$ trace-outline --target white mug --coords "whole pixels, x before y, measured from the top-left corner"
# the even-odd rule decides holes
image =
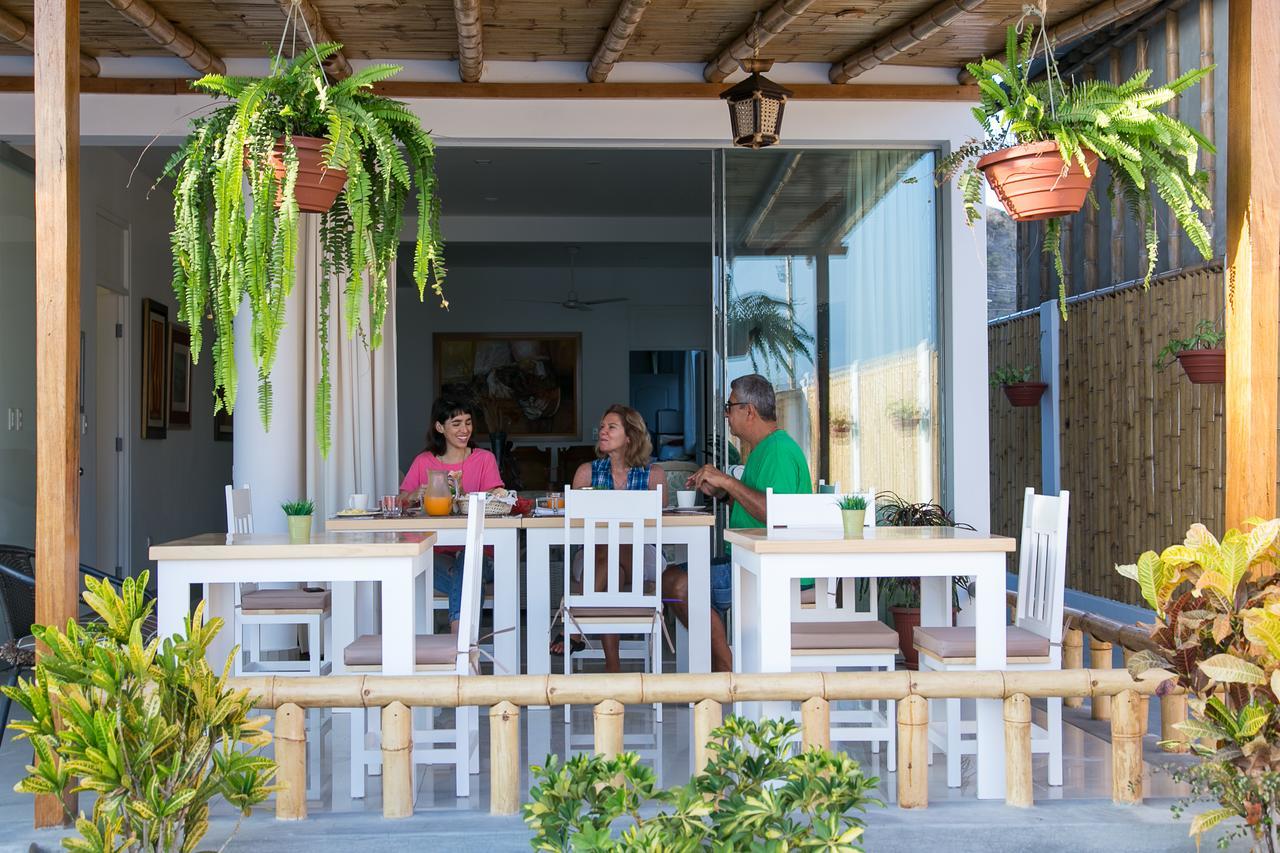
[[[368,494],[357,493],[349,495],[348,503],[348,507],[352,509],[364,510],[368,510]]]
[[[698,494],[696,490],[679,490],[676,492],[677,500],[677,504],[679,508],[694,508]]]

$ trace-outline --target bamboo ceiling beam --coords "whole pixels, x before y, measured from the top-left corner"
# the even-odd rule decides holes
[[[829,74],[832,83],[841,84],[849,81],[918,45],[949,25],[953,21],[983,5],[987,0],[941,0],[922,14],[886,36],[856,49],[848,55],[832,64]]]
[[[752,57],[755,52],[802,15],[813,4],[814,0],[780,0],[763,13],[759,19],[734,39],[731,44],[704,67],[704,79],[711,83],[720,83],[739,68],[741,60]]]
[[[281,8],[287,15],[291,12],[297,17],[301,18],[302,27],[298,28],[309,34],[310,40],[317,44],[340,41],[328,30],[311,0],[277,0]],[[340,78],[349,76],[352,70],[349,61],[340,49],[325,61],[324,68],[329,74]]]
[[[16,45],[29,52],[35,53],[34,29],[32,25],[3,9],[0,9],[0,39]],[[93,57],[81,52],[79,59],[80,76],[85,77],[97,76],[100,72],[99,62]]]
[[[480,17],[479,0],[454,0],[453,4],[459,44],[458,62],[460,79],[467,83],[475,83],[480,80],[483,70],[483,55],[482,28]]]
[[[621,0],[612,22],[593,57],[587,71],[587,79],[593,83],[603,83],[622,54],[637,28],[643,15],[652,0]]]
[[[170,52],[186,61],[191,67],[202,74],[214,73],[224,74],[226,69],[222,59],[212,53],[208,48],[160,14],[158,10],[146,0],[105,0],[108,4],[150,36],[155,41]]]
[[[1166,18],[1166,16],[1179,10],[1193,0],[1171,0],[1173,1],[1137,19],[1127,26],[1120,34],[1078,59],[1072,60],[1069,64],[1060,66],[1063,77],[1068,77],[1086,66],[1095,64],[1106,58],[1113,47],[1124,47],[1136,41],[1140,33],[1149,29]]]

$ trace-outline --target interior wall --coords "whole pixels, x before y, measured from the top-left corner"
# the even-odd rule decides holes
[[[0,543],[32,547],[34,537],[35,519],[35,343],[35,250],[34,175],[23,163],[23,156],[0,148],[0,214],[0,389],[0,408],[5,408],[6,428],[0,435]]]

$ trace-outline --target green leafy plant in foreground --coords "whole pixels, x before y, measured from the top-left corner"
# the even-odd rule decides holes
[[[1016,368],[1008,366],[1002,366],[993,371],[990,378],[991,387],[1001,387],[1030,381],[1033,374],[1033,368],[1030,364],[1020,368]]]
[[[284,513],[288,516],[309,516],[314,514],[314,503],[310,500],[297,500],[283,503],[281,506]]]
[[[871,796],[879,780],[864,776],[857,761],[816,748],[799,751],[796,723],[779,720],[755,722],[732,716],[711,734],[709,765],[682,787],[658,789],[654,772],[630,752],[614,758],[578,755],[563,763],[550,755],[545,767],[532,767],[535,783],[522,814],[535,834],[531,846],[540,851],[681,851],[794,850],[860,851],[865,824],[859,815],[871,805],[884,806]],[[615,836],[614,825],[621,821],[630,824]]]
[[[1202,320],[1197,323],[1191,335],[1185,338],[1171,338],[1158,354],[1156,362],[1156,369],[1162,370],[1173,364],[1177,359],[1178,353],[1191,350],[1205,350],[1221,348],[1226,338],[1225,332],[1218,329],[1209,320]]]
[[[207,832],[210,802],[221,796],[244,816],[274,791],[275,762],[257,753],[271,741],[264,729],[269,717],[250,717],[253,703],[246,690],[232,691],[227,686],[232,657],[220,676],[207,665],[206,650],[222,626],[221,618],[202,624],[204,602],[185,623],[186,634],[143,642],[141,626],[155,603],[144,596],[149,573],[124,581],[119,595],[107,581],[86,576],[84,599],[99,619],[82,625],[69,621],[65,633],[52,626],[33,626],[32,634],[50,650],[38,659],[33,679],[2,689],[29,712],[31,719],[9,724],[31,742],[36,758],[14,790],[35,795],[56,795],[67,789],[97,793],[91,817],[72,815],[79,837],[64,838],[63,847],[79,853],[116,853],[120,851],[194,851]]]

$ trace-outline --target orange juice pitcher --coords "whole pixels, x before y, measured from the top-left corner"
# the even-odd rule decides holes
[[[429,478],[423,498],[423,508],[426,514],[432,516],[446,516],[451,513],[453,500],[452,491],[447,471],[432,470],[427,473]]]

